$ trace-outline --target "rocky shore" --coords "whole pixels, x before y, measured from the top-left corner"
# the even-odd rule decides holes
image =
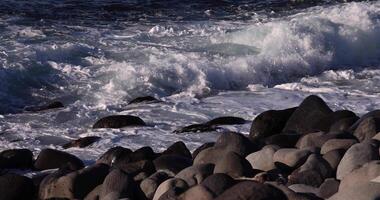
[[[155,152],[149,145],[133,151],[127,147],[112,147],[99,158],[94,165],[87,166],[76,156],[59,150],[51,149],[43,149],[37,156],[27,149],[11,149],[0,152],[0,200],[59,199],[111,200],[116,199],[147,200],[210,200],[317,200],[321,199],[336,200],[375,200],[380,198],[380,110],[375,110],[360,117],[350,110],[331,110],[323,100],[317,96],[308,96],[298,107],[281,110],[269,110],[262,113],[253,120],[249,136],[234,132],[223,133],[212,143],[206,143],[191,153],[184,143],[179,140],[162,152]],[[225,116],[200,124],[194,124],[177,130],[172,134],[202,134],[201,132],[215,130],[220,125],[246,123],[242,118]],[[116,128],[132,126],[145,126],[145,122],[137,116],[127,115],[112,115],[94,122],[93,128]],[[64,148],[85,147],[100,139],[99,137],[86,137],[64,144]],[[39,172],[33,177],[23,176],[18,170]],[[138,99],[133,103],[157,100],[146,97]],[[59,102],[45,108],[62,107]],[[28,109],[32,111],[44,109],[43,108]]]

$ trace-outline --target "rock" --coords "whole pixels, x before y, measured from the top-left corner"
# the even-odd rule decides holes
[[[252,179],[254,180],[261,183],[269,182],[273,182],[285,184],[287,183],[287,180],[282,173],[282,172],[276,169],[277,170],[266,171],[268,172],[263,172],[256,174],[254,178]]]
[[[245,177],[251,177],[255,174],[254,173],[251,166],[247,160],[238,154],[234,152],[228,152],[222,157],[221,157],[219,161],[217,161],[214,169],[214,173],[224,173],[234,178]]]
[[[213,142],[207,142],[209,143],[205,143],[199,147],[195,150],[194,151],[192,154],[192,158],[194,159],[199,153],[200,152],[203,150],[214,146],[215,143]]]
[[[354,134],[358,139],[358,140],[362,142],[363,141],[372,139],[380,130],[380,118],[368,117],[364,119],[363,119],[356,129],[355,128]]]
[[[329,164],[331,168],[335,171],[336,171],[339,164],[345,153],[345,150],[341,149],[336,149],[338,150],[333,150],[328,152],[323,155],[323,157]]]
[[[281,163],[291,168],[296,168],[303,164],[309,156],[310,152],[306,150],[301,150],[293,148],[283,148],[285,149],[280,149],[274,154],[273,159],[275,163],[276,166],[280,166],[281,168]]]
[[[329,132],[333,132],[348,131],[353,124],[360,118],[356,117],[348,117],[350,118],[345,118],[338,120],[331,125],[329,131]]]
[[[200,184],[203,186],[209,191],[211,192],[214,197],[216,197],[223,193],[225,190],[229,188],[235,184],[235,180],[226,174],[220,173],[216,173],[214,174],[209,176]]]
[[[340,182],[339,181],[334,179],[335,178],[328,178],[320,185],[319,190],[317,196],[321,197],[322,198],[326,199],[330,197],[336,193],[338,192]]]
[[[120,128],[130,126],[144,126],[146,125],[144,121],[138,117],[129,115],[111,115],[113,116],[109,116],[102,118],[96,122],[93,126],[94,130],[96,128]]]
[[[193,125],[186,126],[184,127],[173,131],[173,133],[177,133],[194,132],[207,132],[216,131],[216,128],[217,127],[206,124],[191,124]]]
[[[25,111],[36,112],[43,111],[51,109],[60,108],[64,107],[63,103],[62,103],[58,101],[56,101],[46,104],[38,106],[33,106],[24,108]]]
[[[40,170],[59,168],[65,165],[69,164],[72,168],[77,170],[83,168],[84,166],[83,162],[78,158],[75,156],[68,153],[57,150],[51,149],[43,149],[38,156],[34,164],[35,169]]]
[[[170,179],[169,179],[160,184],[160,185],[157,189],[155,194],[154,195],[153,200],[159,200],[163,194],[164,195],[167,192],[173,189],[178,191],[177,192],[176,194],[179,194],[185,191],[189,188],[187,184],[184,180],[177,178],[172,178]]]
[[[321,98],[315,95],[311,95],[304,99],[302,103],[299,106],[293,113],[288,120],[283,130],[284,131],[295,131],[300,134],[305,134],[314,132],[319,131],[328,131],[331,125],[332,124],[324,124],[320,123],[323,119],[329,117],[333,112]]]
[[[89,137],[85,137],[77,139],[63,145],[61,146],[65,149],[74,147],[83,148],[88,146],[96,142],[102,138],[95,136],[87,136]]]
[[[207,125],[213,126],[218,125],[230,125],[241,124],[245,124],[245,119],[238,117],[224,116],[226,117],[219,117],[211,120],[205,123]]]
[[[297,193],[290,189],[284,185],[279,183],[273,182],[268,182],[267,184],[271,185],[275,187],[280,190],[287,196],[288,200],[323,200],[320,198],[316,197],[316,196],[309,193],[310,194],[301,193]]]
[[[340,149],[346,150],[350,148],[353,144],[357,143],[357,140],[353,139],[331,139],[324,143],[321,149],[321,154],[324,154],[328,152],[333,150]]]
[[[33,168],[33,154],[30,150],[26,149],[9,149],[11,150],[6,150],[1,152],[0,155],[0,169],[3,168],[8,168],[25,169],[29,169]]]
[[[102,187],[102,183],[101,185],[99,185],[96,187],[88,194],[87,195],[84,199],[85,200],[99,200]]]
[[[315,195],[318,194],[319,190],[320,189],[309,185],[301,184],[293,184],[289,186],[289,190],[290,189],[297,193],[310,193]]]
[[[167,148],[162,154],[164,155],[173,154],[182,156],[187,157],[191,159],[192,159],[192,156],[190,152],[186,146],[182,141],[179,141],[175,143]]]
[[[283,134],[274,135],[269,137],[265,139],[265,143],[268,145],[276,145],[282,148],[291,148],[295,147],[295,146],[298,141],[302,136],[302,135],[291,133],[281,133]]]
[[[300,149],[304,149],[312,147],[317,147],[321,148],[324,143],[330,139],[335,138],[335,135],[331,134],[327,134],[323,132],[314,132],[316,133],[311,133],[307,134],[300,138],[296,145],[296,147]]]
[[[244,181],[235,185],[228,189],[216,198],[214,199],[217,200],[226,200],[224,199],[233,200],[249,200],[247,199],[256,200],[265,200],[270,199],[283,200],[287,200],[287,198],[284,193],[280,190],[270,185],[263,184],[252,181]]]
[[[178,200],[211,200],[213,199],[213,195],[205,188],[201,185],[197,185],[189,189],[185,192],[179,196]]]
[[[45,177],[41,183],[39,191],[39,199],[63,198],[74,199],[82,199],[86,197],[93,189],[102,183],[104,179],[107,175],[109,171],[109,167],[104,164],[99,164],[77,171],[73,171],[65,169],[61,169],[54,173]]]
[[[142,97],[138,97],[130,101],[128,104],[144,103],[156,103],[161,101],[155,98],[156,97],[148,96],[144,96]]]
[[[145,179],[140,183],[140,187],[144,194],[145,194],[146,198],[151,199],[153,198],[156,191],[159,185],[166,180],[169,179],[169,175],[167,173],[163,172],[156,172],[149,177]]]
[[[380,132],[376,134],[372,139],[379,141],[380,141]]]
[[[175,177],[183,180],[187,183],[189,187],[199,184],[206,178],[210,175],[213,174],[214,166],[213,164],[203,164],[199,165],[194,165],[186,168],[179,172]]]
[[[361,166],[370,161],[379,159],[379,157],[378,142],[372,141],[368,141],[361,143],[355,144],[349,148],[343,157],[338,166],[337,171],[337,178],[338,180],[342,180],[345,176],[349,174],[354,170],[361,167]]]
[[[125,157],[124,156],[132,153],[133,152],[129,149],[118,146],[116,147],[111,148],[100,157],[96,162],[97,163],[103,163],[108,165],[111,166],[121,157]]]
[[[33,199],[35,196],[35,186],[33,185],[33,181],[29,178],[22,176],[14,174],[6,174],[1,176],[0,177],[0,199],[3,200],[20,200]]]
[[[319,187],[323,182],[326,178],[333,176],[333,170],[327,161],[323,159],[320,155],[315,154],[311,154],[305,162],[304,164],[294,171],[293,171],[291,175],[289,175],[289,184],[303,184],[315,187]]]
[[[111,200],[125,198],[134,198],[135,193],[134,195],[136,185],[133,181],[132,177],[121,170],[117,169],[114,169],[108,174],[103,183],[102,186],[100,194],[100,199],[105,200]]]
[[[186,157],[175,155],[162,155],[153,161],[156,170],[162,170],[166,172],[170,175],[174,175],[173,176],[182,170],[192,165],[192,160]]]
[[[375,110],[370,112],[369,112],[364,115],[358,120],[350,127],[349,131],[353,133],[357,128],[361,122],[370,117],[375,118],[380,118],[380,110]]]
[[[156,157],[157,156],[156,154],[151,147],[142,147],[142,148],[135,150],[137,151],[131,152],[127,151],[127,152],[120,154],[115,159],[113,163],[113,165],[118,166],[124,166],[130,163],[135,163],[139,161],[153,161]]]
[[[122,170],[126,173],[127,173],[131,176],[135,176],[139,174],[140,173],[144,173],[149,176],[150,175],[154,173],[156,171],[153,162],[148,160],[139,160],[141,161],[129,162],[118,162],[114,164],[114,166]]]
[[[352,118],[353,118],[356,120],[358,119],[357,115],[351,111],[347,110],[339,110],[330,114],[324,118],[322,118],[314,125],[317,125],[313,128],[315,129],[327,132],[327,131],[331,130],[332,125],[333,125],[337,122],[343,119]],[[318,126],[321,126],[322,124],[324,128],[320,130]],[[347,128],[349,128],[348,126]]]
[[[249,137],[253,140],[259,138],[264,138],[277,134],[281,133],[287,121],[296,109],[297,108],[288,108],[290,109],[280,110],[269,110],[262,113],[257,116],[252,123],[252,124]]]
[[[273,157],[275,153],[279,148],[278,146],[272,145],[268,145],[264,147],[259,151],[249,154],[246,158],[251,165],[253,169],[256,169],[264,171],[268,171],[276,168],[274,164]]]

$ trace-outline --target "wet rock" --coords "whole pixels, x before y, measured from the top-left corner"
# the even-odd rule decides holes
[[[287,200],[287,198],[284,193],[280,190],[272,186],[255,182],[253,181],[244,181],[235,185],[228,189],[216,198],[214,199],[217,200],[226,200],[224,199],[233,200],[250,200],[248,199],[261,200],[271,199],[282,200]]]
[[[63,145],[62,147],[65,149],[74,147],[83,148],[88,146],[100,140],[102,138],[95,136],[87,136],[89,137],[85,137],[77,139]]]
[[[241,124],[245,124],[245,119],[238,117],[227,116],[223,117],[219,117],[211,120],[205,123],[207,125],[213,126],[220,125],[230,125]]]
[[[191,124],[193,125],[186,126],[182,128],[178,129],[172,132],[174,133],[178,133],[193,132],[207,132],[216,131],[216,128],[217,127],[206,124]]]
[[[156,170],[161,170],[166,172],[170,175],[175,175],[182,170],[192,165],[192,160],[186,157],[175,155],[162,155],[153,161],[153,162],[155,166]]]
[[[331,168],[335,171],[336,171],[339,164],[345,153],[345,150],[341,149],[336,149],[338,150],[333,150],[328,152],[323,155],[323,157],[329,164]]]
[[[357,137],[359,141],[363,141],[372,139],[380,130],[380,118],[368,117],[364,119],[363,119],[356,129],[355,128],[354,135]]]
[[[251,177],[255,174],[254,173],[249,162],[238,154],[237,154],[233,152],[229,152],[224,155],[216,162],[214,170],[214,173],[224,173],[234,178],[245,177]]]
[[[289,190],[290,189],[297,193],[303,193],[314,194],[314,195],[318,194],[319,190],[320,189],[309,185],[301,184],[293,184],[289,186]]]
[[[111,166],[113,165],[115,161],[116,161],[121,157],[131,154],[132,152],[131,150],[123,147],[118,146],[116,147],[111,148],[100,157],[96,162],[97,163],[103,163],[108,165]]]
[[[151,199],[153,198],[156,191],[159,185],[163,182],[170,178],[168,174],[164,172],[156,172],[149,177],[145,179],[140,183],[140,187],[143,192],[144,193],[146,198]]]
[[[136,185],[133,180],[131,176],[121,170],[117,169],[114,169],[108,174],[103,183],[102,186],[100,194],[100,199],[105,200],[111,200],[125,198],[134,198],[135,195]]]
[[[161,101],[155,98],[156,97],[148,96],[144,96],[142,97],[138,97],[130,101],[128,104],[146,103],[157,103]]]
[[[33,168],[33,154],[30,150],[26,149],[12,149],[8,150],[5,150],[0,153],[0,169],[3,168],[8,168],[25,169],[29,169]]]
[[[99,200],[102,187],[102,185],[99,185],[96,187],[88,194],[87,195],[84,199],[85,200]]]
[[[290,109],[280,110],[269,110],[262,113],[257,116],[254,120],[251,127],[249,136],[251,139],[264,138],[277,134],[281,133],[287,121],[296,109],[297,108],[288,108]]]
[[[57,150],[51,149],[43,149],[38,156],[34,164],[35,169],[40,170],[59,168],[65,165],[69,164],[72,168],[77,170],[83,168],[84,166],[83,162],[78,158],[75,156],[68,153]]]
[[[150,175],[154,173],[156,171],[153,162],[148,160],[139,160],[141,161],[129,162],[117,162],[114,166],[122,170],[132,176],[135,176],[142,172],[149,176]]]
[[[189,189],[182,194],[178,197],[178,200],[195,200],[193,199],[200,200],[211,200],[213,199],[213,195],[205,188],[201,185],[197,185]]]
[[[344,118],[337,121],[333,123],[330,127],[329,132],[336,132],[345,131],[349,131],[350,127],[360,118],[357,117],[351,117],[347,118]]]
[[[199,165],[194,165],[186,168],[179,172],[175,177],[183,180],[187,183],[189,187],[199,184],[206,178],[210,175],[213,174],[214,166],[213,164],[203,164]]]
[[[1,176],[0,177],[0,199],[3,200],[22,200],[33,199],[35,196],[36,191],[35,190],[35,186],[33,185],[33,181],[29,178],[22,176],[14,174],[6,174]]]
[[[111,115],[113,116],[109,116],[102,118],[96,122],[93,126],[93,128],[120,128],[130,126],[144,126],[146,125],[144,121],[138,117],[129,115]]]
[[[274,154],[273,159],[275,163],[276,167],[277,166],[283,167],[280,165],[283,164],[291,168],[296,168],[303,164],[306,160],[310,154],[310,152],[306,150],[301,150],[293,148],[283,148],[285,149],[280,149]]]
[[[209,191],[213,194],[214,197],[218,196],[224,192],[226,190],[235,184],[235,180],[226,174],[220,173],[216,173],[214,174],[209,176],[200,184],[203,186]]]
[[[370,117],[375,118],[380,118],[380,110],[374,110],[370,112],[369,112],[364,115],[358,120],[350,127],[349,131],[353,133],[358,127],[360,123],[361,123],[365,120]]]
[[[268,145],[264,147],[259,151],[249,154],[246,158],[251,165],[253,169],[256,169],[264,171],[268,171],[276,168],[274,164],[273,157],[275,153],[279,148],[278,146],[272,145]]]
[[[287,196],[288,200],[321,200],[323,199],[319,198],[312,194],[308,193],[309,194],[301,193],[297,193],[290,189],[284,185],[280,183],[273,182],[269,182],[266,184],[268,184],[275,187],[280,190]]]
[[[182,141],[178,141],[170,146],[162,153],[163,155],[167,154],[167,155],[171,154],[183,156],[192,159],[192,156],[190,152],[186,146]]]
[[[355,144],[349,148],[343,157],[338,166],[337,171],[337,178],[338,180],[342,180],[345,176],[349,174],[354,170],[359,168],[366,163],[371,161],[372,160],[378,160],[379,158],[378,142],[372,141],[366,141],[366,142]]]
[[[332,124],[327,124],[319,123],[325,119],[330,116],[333,112],[321,98],[315,95],[311,95],[304,99],[302,103],[299,106],[293,113],[288,120],[283,130],[284,131],[295,131],[300,134],[305,134],[314,132],[319,131],[328,131],[331,125]]]
[[[192,158],[194,159],[199,153],[200,152],[203,150],[214,146],[215,143],[213,142],[207,142],[209,143],[205,143],[199,147],[195,150],[194,151],[192,154]]]
[[[41,183],[39,191],[39,198],[42,199],[60,198],[77,199],[82,199],[86,197],[92,190],[102,183],[104,179],[107,175],[109,171],[109,167],[104,164],[99,164],[77,171],[73,171],[65,169],[61,169],[54,173],[45,177]]]
[[[175,193],[175,196],[187,190],[189,187],[185,181],[181,179],[177,178],[172,178],[170,179],[169,179],[160,184],[160,185],[157,189],[155,194],[154,195],[153,200],[157,200],[161,199],[164,194],[171,190],[173,191],[174,189]]]
[[[157,156],[156,154],[151,147],[142,147],[142,148],[135,150],[137,151],[131,152],[127,151],[127,152],[120,154],[114,159],[113,164],[115,166],[125,166],[130,163],[135,163],[139,161],[153,161],[156,157]]]
[[[324,143],[321,149],[321,154],[324,154],[328,152],[333,150],[340,149],[346,150],[350,148],[353,145],[357,143],[357,140],[353,139],[331,139]]]
[[[63,103],[62,103],[58,101],[56,101],[46,104],[38,106],[33,106],[24,108],[25,111],[35,112],[48,110],[51,109],[60,108],[64,107]]]
[[[330,197],[336,193],[338,192],[340,182],[339,181],[334,179],[335,178],[328,178],[321,184],[319,188],[318,195],[316,195],[322,198],[326,199]]]
[[[283,134],[279,134],[271,136],[265,139],[265,143],[268,145],[276,145],[282,148],[291,148],[295,147],[295,146],[298,141],[302,136],[302,135],[291,133],[281,133]]]

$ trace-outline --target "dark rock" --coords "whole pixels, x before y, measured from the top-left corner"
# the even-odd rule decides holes
[[[75,147],[83,148],[88,146],[96,142],[102,138],[95,136],[87,136],[89,137],[85,137],[77,139],[63,145],[62,147],[65,149]]]
[[[138,97],[130,101],[128,104],[144,103],[156,103],[161,101],[151,96],[144,96],[142,97]]]
[[[257,173],[253,179],[254,180],[261,183],[270,182],[282,183],[283,184],[287,183],[287,179],[286,179],[280,170],[275,169],[265,172]]]
[[[326,199],[330,197],[336,193],[337,192],[338,192],[340,182],[339,181],[334,179],[335,178],[328,178],[320,185],[318,193],[318,196],[322,198]]]
[[[47,110],[51,109],[60,108],[64,107],[63,103],[62,103],[58,101],[55,101],[44,105],[36,106],[26,107],[24,110],[26,111],[35,112]]]
[[[213,164],[203,164],[199,165],[194,165],[186,168],[179,172],[175,177],[183,180],[187,183],[189,187],[199,184],[206,178],[210,175],[213,174],[214,166]]]
[[[207,132],[216,131],[216,128],[217,127],[206,124],[191,124],[193,125],[186,126],[182,128],[178,129],[172,132],[174,133],[178,133],[193,132]]]
[[[130,126],[144,126],[146,125],[144,121],[138,117],[129,115],[111,115],[113,116],[109,116],[102,118],[96,122],[93,126],[93,128],[120,128]]]
[[[241,124],[245,124],[246,120],[242,118],[238,117],[226,116],[224,117],[219,117],[211,120],[205,123],[207,125],[213,126],[218,125],[230,125]]]
[[[181,179],[177,178],[173,178],[169,179],[160,184],[160,185],[157,189],[154,195],[153,200],[166,199],[166,195],[167,196],[171,195],[175,197],[176,196],[187,190],[189,187],[185,181]],[[166,193],[168,192],[174,193],[175,194]]]
[[[142,172],[146,173],[148,176],[152,174],[156,171],[153,162],[149,160],[139,160],[141,161],[129,162],[117,162],[114,166],[122,170],[132,176],[135,176]]]
[[[0,176],[0,199],[3,200],[21,200],[34,199],[35,195],[35,188],[32,180],[24,176],[22,176],[14,174],[7,174]]]
[[[103,182],[109,171],[109,166],[102,164],[98,164],[78,171],[72,171],[64,169],[61,169],[54,173],[45,177],[41,183],[39,191],[39,198],[42,199],[60,198],[77,199],[82,199],[86,197],[91,191]]]
[[[203,150],[214,146],[215,143],[213,142],[207,142],[209,143],[205,143],[196,149],[194,151],[192,155],[193,160],[199,153],[200,152]]]
[[[323,157],[329,164],[331,168],[335,171],[336,171],[339,164],[345,153],[345,150],[341,149],[336,149],[338,150],[333,150],[328,152],[323,155]]]
[[[108,174],[103,183],[102,186],[100,194],[100,199],[109,200],[125,198],[131,198],[133,199],[135,197],[136,185],[133,180],[132,177],[121,170],[117,169],[114,169]]]
[[[279,167],[284,167],[280,164],[283,164],[291,168],[297,168],[304,163],[310,154],[310,152],[306,150],[302,150],[293,148],[283,148],[285,149],[280,149],[274,154],[273,159],[275,163],[275,165]]]
[[[119,155],[114,161],[114,165],[117,166],[124,166],[128,164],[128,163],[132,163],[140,161],[151,161],[155,159],[157,155],[156,154],[151,147],[143,147],[131,153],[124,153]]]
[[[330,123],[326,124],[320,122],[326,118],[330,116],[333,112],[321,98],[315,95],[311,95],[304,99],[300,105],[289,118],[283,130],[284,131],[295,131],[300,134],[305,134],[314,132],[319,131],[328,131],[331,125]]]
[[[380,118],[380,110],[373,110],[375,111],[368,112],[368,113],[364,115],[351,126],[349,130],[353,133],[357,128],[361,122],[370,117],[375,118]]]
[[[246,157],[246,161],[247,159],[251,165],[253,169],[256,169],[264,171],[268,171],[276,168],[274,164],[273,157],[275,153],[279,148],[278,146],[272,145],[268,145],[264,147],[259,151],[250,154]]]
[[[297,142],[296,147],[302,149],[304,149],[312,147],[316,147],[321,148],[324,144],[326,142],[329,140],[334,139],[357,139],[351,134],[346,132],[330,133],[320,132],[316,132],[314,133],[310,133],[305,135]]]
[[[297,193],[290,189],[284,185],[280,183],[273,182],[269,182],[267,183],[275,187],[280,190],[287,196],[288,200],[322,200],[321,198],[314,196],[316,195],[311,194]]]
[[[336,176],[338,180],[342,180],[345,176],[349,174],[354,170],[359,168],[366,163],[371,161],[372,160],[378,160],[379,158],[379,149],[378,151],[379,146],[377,141],[371,141],[371,140],[364,142],[356,144],[355,144],[349,148],[343,157],[338,166],[337,171],[337,176]]]
[[[280,110],[269,110],[262,113],[257,116],[254,120],[251,127],[249,136],[251,139],[264,138],[277,134],[281,133],[287,121],[296,109],[297,108],[288,108],[290,109]]]
[[[330,151],[338,149],[342,149],[346,150],[352,146],[353,144],[357,143],[357,140],[353,139],[331,139],[324,143],[321,149],[321,154],[324,154]]]
[[[26,149],[9,149],[11,150],[6,150],[1,152],[0,155],[0,169],[3,168],[10,168],[25,169],[29,169],[33,168],[33,154],[30,150]]]
[[[99,185],[96,187],[88,194],[87,195],[84,199],[85,200],[99,200],[102,187],[102,185]]]
[[[267,200],[271,199],[282,200],[287,200],[287,198],[284,193],[280,190],[272,186],[255,182],[253,181],[244,181],[235,185],[228,189],[216,198],[214,199],[217,200],[226,200],[224,199],[233,200]]]
[[[251,166],[247,160],[245,158],[234,152],[228,152],[220,158],[220,160],[216,162],[214,170],[214,173],[224,173],[234,178],[245,177],[251,177],[255,174],[254,173]]]
[[[297,193],[310,194],[314,196],[316,196],[318,194],[319,188],[314,187],[309,185],[301,184],[293,184],[289,186],[289,190],[290,189],[296,192]]]
[[[166,180],[169,179],[169,175],[167,173],[163,172],[156,172],[149,177],[145,179],[140,183],[140,187],[141,189],[144,193],[146,197],[146,198],[151,199],[153,198],[156,191],[159,185]]]
[[[182,141],[179,141],[170,146],[162,153],[163,155],[167,154],[167,155],[171,154],[183,156],[192,159],[192,156],[190,152],[186,146]]]
[[[166,172],[170,175],[174,175],[181,171],[182,170],[192,165],[192,160],[186,157],[175,155],[162,155],[154,160],[153,162],[155,166],[156,170],[162,170]]]
[[[354,135],[357,137],[359,141],[363,141],[372,139],[380,130],[380,118],[368,117],[364,119],[363,119],[356,129],[355,128]]]
[[[75,156],[68,153],[57,150],[51,149],[43,149],[38,156],[34,164],[35,169],[40,170],[59,168],[63,166],[68,164],[77,170],[83,168],[84,166],[83,162],[78,158]]]
[[[360,118],[356,117],[348,117],[350,118],[345,118],[338,120],[331,125],[329,131],[329,132],[333,132],[348,131],[353,124]]]
[[[131,154],[133,152],[129,149],[118,146],[116,147],[111,148],[106,152],[98,159],[96,163],[103,163],[108,165],[111,166],[121,157]]]
[[[213,199],[213,195],[207,189],[201,185],[197,185],[189,189],[182,194],[178,197],[178,200],[195,200],[193,199],[200,200],[211,200]]]
[[[291,133],[284,133],[282,134],[274,135],[269,137],[265,139],[265,143],[268,145],[276,145],[282,148],[291,148],[295,147],[295,146],[298,141],[302,136],[302,135]]]
[[[213,194],[214,197],[216,197],[223,193],[226,190],[235,184],[235,180],[226,174],[220,173],[216,173],[214,174],[209,176],[200,184],[203,186],[209,191]]]

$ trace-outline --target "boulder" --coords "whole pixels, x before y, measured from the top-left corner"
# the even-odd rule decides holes
[[[192,132],[196,133],[197,132],[209,132],[216,131],[216,128],[217,127],[206,124],[194,124],[186,126],[185,127],[174,130],[173,133],[179,133]]]
[[[336,132],[345,131],[349,131],[351,126],[360,118],[357,117],[348,117],[350,118],[345,118],[338,120],[331,125],[329,131],[330,132]]]
[[[0,169],[2,168],[6,168],[25,169],[29,169],[33,168],[33,154],[30,150],[26,149],[12,149],[8,150],[5,150],[0,153]]]
[[[199,153],[200,152],[203,150],[214,146],[215,143],[213,142],[207,142],[209,143],[205,143],[196,149],[194,151],[192,154],[192,158],[194,159]]]
[[[380,110],[374,110],[370,112],[369,112],[364,115],[358,120],[350,127],[349,131],[353,133],[358,127],[361,122],[370,117],[375,118],[380,118]]]
[[[144,126],[146,125],[144,121],[138,117],[129,115],[111,115],[113,116],[109,116],[99,119],[93,126],[94,130],[96,128],[120,128],[130,126]]]
[[[183,180],[187,183],[189,187],[199,184],[206,178],[210,175],[213,174],[214,166],[213,164],[202,164],[198,165],[194,165],[186,168],[179,172],[175,177]]]
[[[270,199],[283,200],[287,200],[287,198],[284,193],[280,190],[270,185],[264,184],[259,183],[254,181],[243,181],[241,182],[236,184],[228,189],[216,198],[214,199],[217,200],[226,200],[224,199],[233,200],[247,200],[251,199],[256,200],[265,200]]]
[[[178,141],[170,146],[163,152],[162,153],[163,155],[168,154],[174,154],[190,158],[191,160],[192,158],[192,156],[190,152],[186,146],[182,141]]]
[[[35,187],[32,180],[31,179],[24,176],[13,174],[7,174],[0,176],[0,199],[3,200],[19,200],[34,199],[36,192]]]
[[[145,179],[140,183],[140,187],[142,191],[145,195],[145,197],[149,199],[153,199],[155,193],[159,185],[166,180],[170,178],[168,174],[164,172],[156,172],[149,177]]]
[[[286,132],[288,133],[284,133],[271,136],[265,139],[265,144],[270,145],[276,145],[282,148],[294,148],[299,139],[303,136],[302,135],[293,133],[291,132]]]
[[[320,185],[319,190],[317,196],[321,197],[322,198],[326,199],[330,197],[336,193],[338,192],[340,182],[337,180],[333,178],[327,178],[329,179],[325,179],[325,181]]]
[[[276,166],[280,166],[281,168],[281,164],[283,164],[291,168],[296,168],[303,164],[309,156],[310,152],[306,150],[302,150],[293,148],[283,148],[285,149],[280,149],[274,154],[273,159],[275,163]]]
[[[249,136],[252,140],[260,138],[264,138],[277,134],[281,133],[287,121],[296,109],[297,108],[288,108],[290,109],[280,110],[269,110],[262,113],[257,116],[252,123]]]
[[[201,185],[197,185],[189,189],[182,194],[178,197],[178,200],[211,200],[213,199],[213,195],[204,187]]]
[[[110,166],[111,166],[120,158],[132,153],[133,152],[129,149],[118,146],[116,147],[111,148],[100,157],[96,162],[97,163],[101,163],[106,164]]]
[[[329,164],[331,168],[335,171],[336,171],[339,164],[345,153],[345,150],[341,149],[336,149],[338,150],[333,150],[328,152],[323,155],[324,160],[326,160]]]
[[[239,117],[225,116],[223,117],[221,117],[215,118],[205,123],[207,125],[213,126],[220,125],[230,125],[241,124],[245,124],[245,119]]]
[[[318,194],[319,190],[320,189],[309,185],[301,184],[293,184],[289,186],[289,190],[290,189],[297,193],[305,193],[314,194],[314,195]]]
[[[139,160],[141,161],[129,162],[118,162],[113,165],[127,173],[131,176],[135,176],[141,173],[144,173],[149,176],[149,175],[153,174],[156,170],[154,165],[152,161],[148,160]]]
[[[51,109],[60,108],[64,107],[63,103],[58,101],[53,101],[53,102],[37,106],[32,106],[24,108],[25,111],[36,112],[43,111]]]
[[[330,116],[333,112],[327,105],[319,96],[311,95],[306,98],[302,102],[293,113],[288,120],[283,130],[284,131],[295,131],[300,134],[305,134],[314,132],[319,131],[328,131],[331,125],[332,124],[325,124],[320,122],[326,118]]]
[[[95,188],[89,193],[87,195],[84,199],[85,200],[99,200],[102,187],[102,183],[101,185],[99,185]]]
[[[249,154],[246,158],[251,165],[253,169],[256,169],[264,171],[268,171],[276,168],[274,164],[273,157],[275,153],[279,148],[278,146],[272,145],[268,145],[264,147],[259,151]]]
[[[100,140],[102,138],[95,136],[87,136],[89,137],[78,138],[80,139],[73,140],[61,146],[65,149],[74,147],[83,148],[88,146]]]
[[[372,139],[380,130],[380,118],[368,117],[364,119],[359,123],[357,128],[355,129],[354,134],[358,139],[359,141],[363,141]]]
[[[177,191],[175,195],[179,194],[185,191],[189,188],[187,184],[184,180],[177,178],[173,178],[169,179],[160,184],[156,191],[154,195],[153,200],[159,200],[161,197],[163,195],[168,192],[168,191],[173,190]]]
[[[156,97],[148,96],[144,96],[142,97],[138,97],[130,101],[128,104],[146,103],[156,103],[161,101],[155,98]]]
[[[353,145],[357,143],[357,140],[353,139],[331,139],[324,143],[321,149],[321,154],[324,154],[328,152],[333,150],[340,149],[346,150],[350,148]]]
[[[175,175],[182,170],[192,165],[192,160],[186,157],[175,155],[162,155],[153,161],[156,170],[161,170],[166,172],[170,175]]]
[[[338,166],[337,171],[337,178],[338,180],[342,180],[345,176],[349,174],[354,170],[361,167],[361,166],[370,161],[379,159],[379,153],[378,146],[379,148],[378,142],[373,141],[369,140],[371,141],[362,142],[362,143],[355,144],[349,148],[343,157]]]
[[[245,177],[251,177],[254,175],[254,171],[249,163],[245,158],[234,152],[228,152],[221,157],[219,161],[215,163],[214,173],[224,173],[234,178]]]
[[[73,169],[79,170],[77,169],[82,169],[84,166],[83,162],[78,158],[75,156],[65,152],[57,150],[51,149],[43,149],[38,156],[34,164],[35,169],[40,170],[59,168],[66,165],[70,165]]]
[[[200,184],[203,186],[209,191],[211,192],[214,197],[216,197],[235,184],[235,180],[226,174],[220,173],[216,173],[214,174],[209,176]]]
[[[136,185],[133,180],[131,176],[121,170],[117,169],[114,169],[108,174],[103,183],[102,186],[100,193],[100,199],[105,200],[111,200],[125,198],[134,198],[136,189]]]

